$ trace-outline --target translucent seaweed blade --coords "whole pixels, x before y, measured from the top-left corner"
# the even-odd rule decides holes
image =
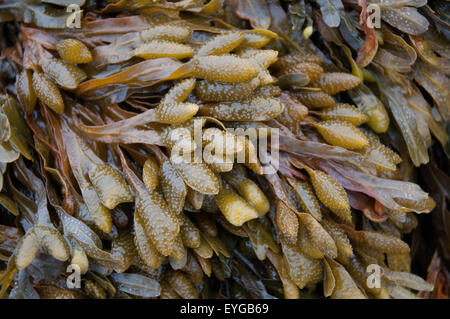
[[[323,19],[328,26],[331,27],[338,27],[340,23],[341,19],[340,16],[339,11],[345,9],[341,0],[317,0],[315,1],[319,4]]]
[[[386,77],[377,76],[380,91],[382,92],[386,105],[388,105],[405,141],[407,147],[411,158],[415,166],[428,163],[429,160],[426,141],[419,134],[415,117],[413,110],[408,106],[408,102],[405,96],[406,92],[405,89]]]

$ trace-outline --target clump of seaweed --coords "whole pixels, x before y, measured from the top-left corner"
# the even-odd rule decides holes
[[[428,153],[429,146],[446,148],[448,137],[444,127],[449,115],[448,94],[448,42],[440,37],[445,20],[419,1],[403,4],[411,19],[405,22],[396,1],[316,1],[255,1],[258,10],[250,10],[245,1],[109,1],[106,7],[87,13],[77,31],[67,30],[65,8],[43,3],[31,6],[19,0],[0,6],[6,17],[21,20],[15,46],[2,42],[0,116],[2,142],[0,155],[2,215],[0,219],[1,295],[11,298],[270,298],[417,298],[432,294],[436,280],[428,282],[411,272],[411,248],[404,238],[418,226],[417,214],[430,213],[436,206],[447,214],[445,202],[434,189],[446,181]],[[383,5],[382,23],[378,30],[367,26],[367,4]],[[432,172],[436,178],[424,190],[414,182],[414,166],[425,164],[421,169]],[[69,289],[66,278],[74,268],[80,274],[82,286]],[[368,279],[371,267],[378,267],[380,285],[371,285]],[[277,142],[262,153],[258,147],[262,139]],[[50,15],[39,19],[28,11],[45,10]],[[259,134],[253,137],[237,134],[251,127]],[[432,265],[441,267],[437,251]]]

